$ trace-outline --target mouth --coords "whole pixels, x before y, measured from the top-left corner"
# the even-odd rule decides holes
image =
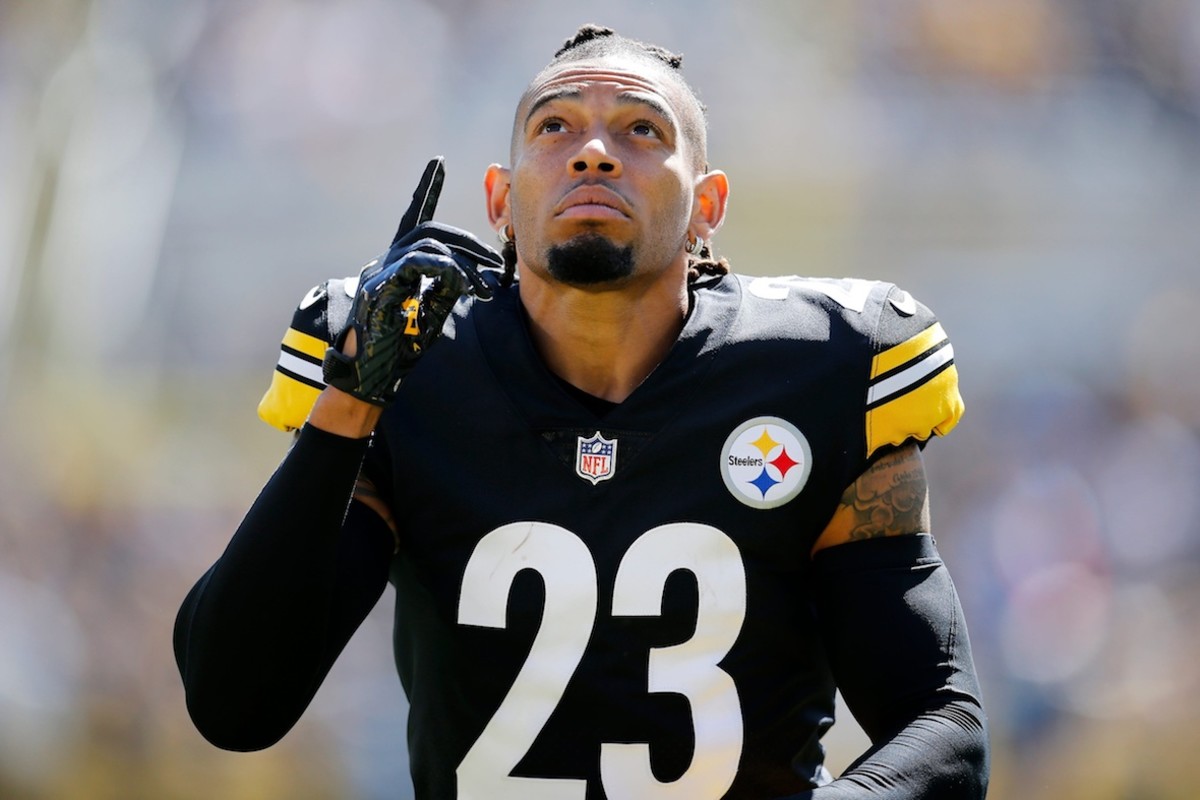
[[[631,217],[629,204],[616,192],[602,185],[586,184],[577,187],[568,192],[554,208],[554,215],[559,218],[596,218],[627,219]]]

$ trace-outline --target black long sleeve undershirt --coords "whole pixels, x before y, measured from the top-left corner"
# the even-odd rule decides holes
[[[989,766],[986,720],[961,607],[950,576],[929,535],[906,535],[851,543],[823,550],[814,558],[814,598],[835,678],[846,704],[874,744],[835,781],[793,800],[971,800],[986,796]]]
[[[350,498],[369,441],[350,439],[305,426],[241,523],[226,550],[185,598],[176,620],[174,646],[192,720],[208,741],[227,750],[249,751],[269,747],[288,732],[308,706],[329,669],[385,589],[394,542],[389,528],[375,513]]]

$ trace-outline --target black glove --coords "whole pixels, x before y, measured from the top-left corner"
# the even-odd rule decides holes
[[[439,156],[429,162],[387,253],[363,268],[345,327],[325,354],[323,370],[326,383],[363,400],[383,407],[391,403],[401,382],[427,348],[440,336],[444,322],[460,297],[466,293],[487,301],[492,293],[478,271],[481,266],[503,269],[502,256],[468,232],[431,221],[444,179],[443,159]],[[357,353],[351,358],[340,352],[351,329],[357,334]]]

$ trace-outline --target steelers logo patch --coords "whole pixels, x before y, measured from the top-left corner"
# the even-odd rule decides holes
[[[750,507],[765,509],[778,507],[794,499],[805,486],[811,470],[812,455],[810,446],[803,434],[791,423],[776,417],[759,417],[747,421],[736,428],[727,439],[722,450],[720,468],[726,486],[734,497]]]

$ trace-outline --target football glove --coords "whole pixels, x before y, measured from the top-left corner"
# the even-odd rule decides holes
[[[346,324],[324,356],[323,371],[326,384],[378,406],[389,406],[401,383],[427,349],[437,340],[453,307],[464,294],[490,300],[491,291],[479,271],[480,267],[504,268],[501,255],[468,232],[431,221],[444,179],[443,158],[430,160],[387,253],[363,267]],[[356,333],[357,351],[353,357],[341,353],[350,329]]]

